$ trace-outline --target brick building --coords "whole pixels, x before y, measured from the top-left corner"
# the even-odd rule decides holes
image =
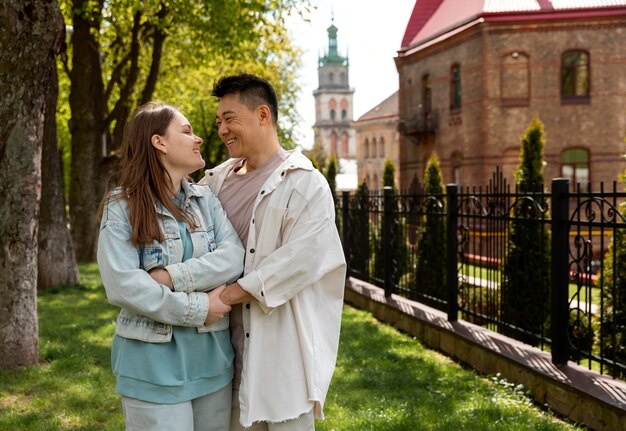
[[[428,158],[434,150],[440,158],[444,181],[470,185],[486,184],[496,166],[500,166],[508,180],[513,182],[518,163],[521,138],[535,114],[544,122],[546,137],[544,177],[548,180],[555,177],[567,177],[574,181],[612,182],[625,170],[626,102],[626,0],[518,0],[417,0],[395,61],[399,76],[400,187],[407,187],[414,175],[422,176]]]
[[[353,124],[356,133],[357,151],[357,162],[358,184],[366,182],[370,190],[382,188],[382,175],[385,160],[391,160],[396,168],[395,176],[397,186],[399,182],[399,141],[398,124],[399,120],[398,107],[398,91],[390,96],[372,109],[361,116]]]

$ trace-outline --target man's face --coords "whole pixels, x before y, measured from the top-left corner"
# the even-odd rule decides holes
[[[247,106],[240,102],[238,94],[228,94],[221,98],[219,102],[216,117],[219,136],[226,145],[231,158],[249,157],[254,149],[254,145],[260,136],[258,134],[260,125],[259,112],[258,108],[251,111]]]

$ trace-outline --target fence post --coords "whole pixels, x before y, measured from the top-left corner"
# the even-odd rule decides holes
[[[569,180],[564,178],[554,178],[552,182],[552,191],[551,195],[552,208],[551,237],[551,276],[552,282],[551,291],[551,314],[552,362],[556,365],[566,364],[571,351],[568,336],[568,282],[569,278],[568,271],[568,243],[569,239],[568,224],[569,213],[568,209],[569,199]]]
[[[381,242],[382,241],[383,262],[384,274],[384,287],[385,295],[388,299],[393,292],[393,271],[395,270],[393,267],[393,260],[395,245],[395,238],[393,234],[393,202],[394,200],[392,187],[386,186],[384,188],[384,202],[383,200],[384,208]]]
[[[350,249],[351,245],[351,236],[349,219],[350,217],[350,191],[342,191],[342,230],[343,236],[342,240],[344,253],[345,258],[347,267],[346,270],[346,277],[350,276],[351,263],[350,260],[351,253]]]
[[[446,276],[448,295],[448,321],[455,322],[458,318],[458,278],[457,274],[458,268],[457,254],[458,242],[457,233],[458,211],[458,185],[454,184],[447,184],[446,189],[447,201],[446,205],[447,215],[447,226],[446,233],[447,237],[446,246]]]

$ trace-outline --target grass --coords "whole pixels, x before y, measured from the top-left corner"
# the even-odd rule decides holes
[[[317,431],[471,430],[580,430],[534,405],[523,390],[497,377],[483,378],[435,352],[426,349],[416,340],[376,321],[370,314],[345,306],[340,349],[337,366],[325,408],[327,419],[317,423]],[[114,378],[110,370],[109,352],[117,310],[107,303],[95,264],[81,265],[82,284],[62,287],[39,295],[40,343],[41,364],[16,371],[0,370],[0,430],[124,430],[124,423],[118,397],[114,392]]]

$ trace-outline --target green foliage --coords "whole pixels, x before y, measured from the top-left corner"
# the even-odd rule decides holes
[[[388,216],[385,212],[381,215],[380,222],[378,226],[378,240],[376,244],[375,261],[375,277],[380,280],[384,280],[386,271],[392,271],[392,284],[397,285],[405,273],[407,268],[407,260],[408,252],[405,235],[404,235],[406,223],[401,218],[398,203],[398,193],[395,183],[395,166],[392,161],[386,160],[383,167],[382,180],[383,178],[383,187],[390,187],[392,191],[392,213]],[[390,244],[392,247],[392,258],[393,262],[391,268],[386,268],[384,263],[385,259],[384,248]],[[385,237],[383,230],[384,230],[387,223],[391,223],[391,234],[392,238]]]
[[[535,334],[545,333],[544,324],[549,315],[550,301],[550,234],[540,220],[543,216],[537,205],[545,206],[545,202],[532,196],[531,193],[539,193],[543,191],[544,178],[542,173],[543,163],[543,150],[545,143],[543,124],[535,116],[522,140],[521,161],[517,172],[518,188],[521,193],[528,194],[530,199],[518,199],[513,209],[513,218],[510,222],[506,262],[504,269],[504,281],[502,285],[502,321]],[[533,338],[510,327],[503,327],[502,331],[530,344],[537,343]]]
[[[441,170],[438,157],[433,153],[429,159],[424,173],[424,190],[427,196],[422,206],[425,213],[421,226],[421,235],[418,246],[416,273],[416,284],[419,291],[434,298],[445,299],[446,290],[446,226],[445,209],[443,195],[444,188]]]
[[[383,171],[383,187],[391,187],[395,190],[395,167],[394,163],[390,160],[386,160],[384,164]]]
[[[221,76],[238,73],[253,73],[268,79],[276,89],[279,100],[279,133],[282,145],[287,149],[295,147],[293,126],[302,120],[295,108],[299,89],[296,74],[301,64],[301,49],[293,45],[285,23],[285,18],[294,14],[306,20],[311,8],[309,0],[211,0],[200,2],[185,0],[145,0],[141,2],[118,1],[106,2],[85,1],[81,10],[75,8],[76,0],[58,0],[67,24],[72,24],[72,15],[82,16],[89,20],[101,54],[102,80],[106,93],[106,115],[112,115],[121,100],[126,100],[128,115],[148,93],[151,100],[159,100],[175,105],[187,116],[194,128],[204,140],[203,153],[208,165],[215,165],[228,157],[216,132],[215,115],[217,101],[210,94],[212,86]],[[70,87],[67,73],[61,73],[59,103],[59,141],[65,155],[69,154],[70,131],[66,125],[71,116],[68,107]],[[60,58],[63,68],[68,72],[72,69],[71,58],[72,46],[68,37],[68,52]],[[150,92],[147,84],[153,71],[158,71],[154,91]],[[162,52],[155,49],[155,40],[163,36]],[[112,135],[117,121],[111,116],[112,121],[108,126]],[[93,79],[78,73],[78,79]],[[133,33],[134,26],[138,26],[138,32]]]
[[[313,162],[314,166],[321,171],[325,171],[326,163],[328,159],[328,156],[322,145],[318,142],[316,142],[311,150],[306,150],[302,152]]]
[[[602,347],[602,355],[606,358],[626,365],[626,229],[619,228],[615,230],[614,238],[605,255],[600,279],[604,286],[602,290],[602,298],[604,306],[601,318],[601,330],[597,335],[599,343]],[[626,374],[608,364],[607,368],[619,378],[625,378]],[[620,214],[626,218],[626,203],[622,203],[620,207]]]
[[[337,160],[334,155],[331,155],[328,162],[326,167],[325,176],[327,180],[334,200],[336,205],[337,198],[336,183],[336,178],[338,171],[338,165]]]

